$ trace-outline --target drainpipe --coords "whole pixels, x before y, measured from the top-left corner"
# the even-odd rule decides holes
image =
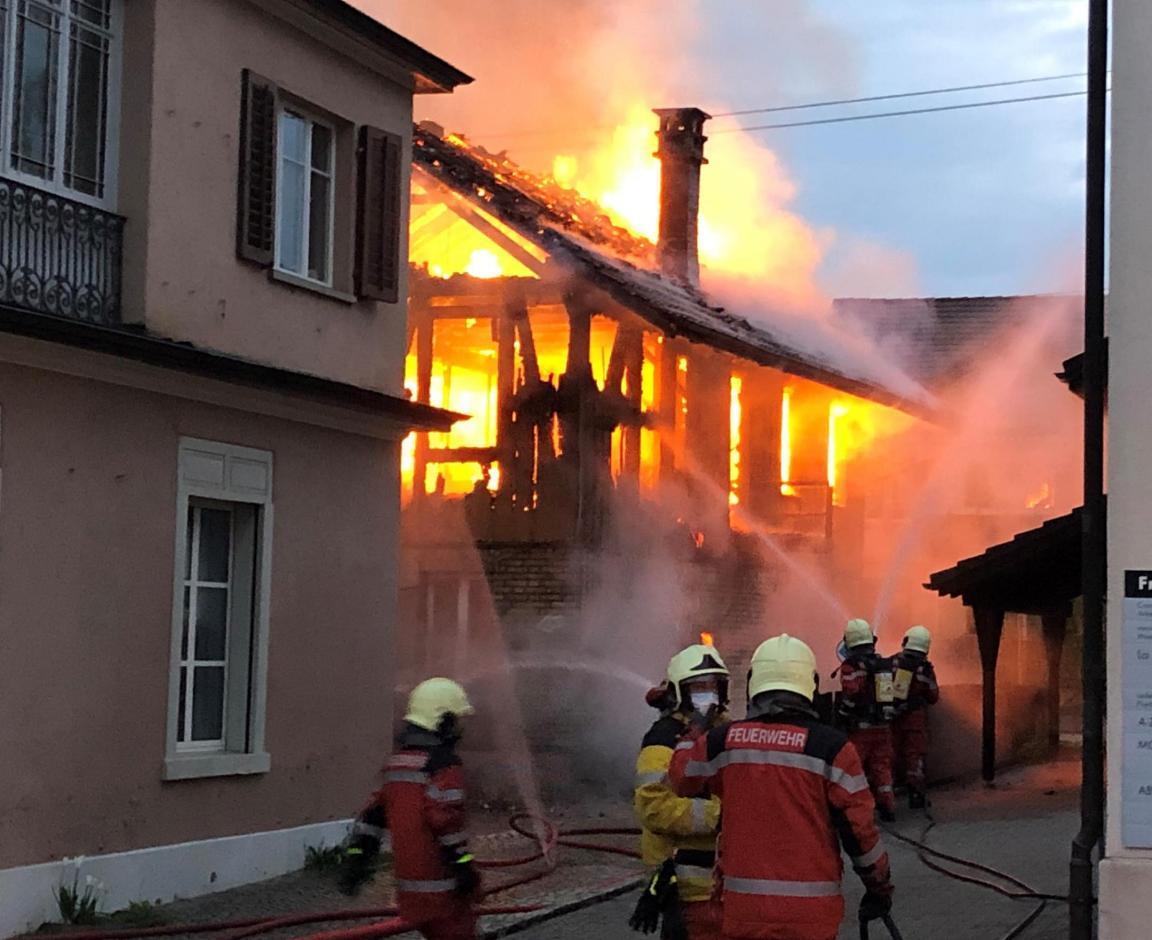
[[[1071,846],[1069,932],[1070,940],[1089,940],[1093,935],[1094,909],[1093,854],[1102,837],[1104,813],[1104,750],[1105,658],[1104,610],[1106,583],[1106,552],[1104,478],[1104,412],[1106,369],[1104,356],[1106,93],[1108,58],[1108,0],[1089,0],[1085,261],[1084,378],[1084,442],[1082,539],[1083,642],[1082,649],[1083,721],[1081,807],[1081,827]]]

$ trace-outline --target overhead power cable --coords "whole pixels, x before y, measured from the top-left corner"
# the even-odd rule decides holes
[[[874,113],[794,122],[786,122],[712,130],[712,135],[740,132],[750,132],[766,130],[843,123],[894,117],[953,111],[1028,102],[1085,96],[1087,91],[1078,91],[986,101],[899,111]]]
[[[766,113],[773,113],[890,100],[987,89],[1031,84],[1086,77],[1086,72],[1057,75],[957,86],[863,97],[829,100],[789,105],[749,109],[713,114],[714,119]]]
[[[1084,78],[1087,73],[1069,73],[1063,74],[930,89],[862,97],[819,101],[725,112],[710,115],[715,119],[766,113],[774,113],[899,99],[1023,85],[1079,78]],[[547,129],[537,128],[533,129],[476,135],[476,139],[488,139],[492,138],[509,139],[556,135],[560,129]],[[617,125],[583,125],[583,131],[613,130]]]

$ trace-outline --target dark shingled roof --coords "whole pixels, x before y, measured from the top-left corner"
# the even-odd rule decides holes
[[[991,346],[1003,331],[1019,324],[1038,305],[1060,306],[1079,302],[1073,297],[1061,295],[1020,295],[1008,296],[916,298],[843,298],[835,301],[836,308],[845,318],[857,322],[882,344],[890,346],[901,355],[913,377],[931,388],[937,388],[963,376]]]
[[[662,330],[857,395],[918,412],[932,410],[935,401],[919,384],[878,356],[865,340],[837,333],[815,322],[809,324],[806,336],[784,322],[751,321],[711,303],[701,292],[663,276],[655,267],[655,245],[612,223],[600,205],[523,169],[502,154],[493,154],[432,124],[421,124],[414,132],[413,155],[415,167],[474,203],[542,249],[549,256]]]
[[[991,607],[999,610],[1037,614],[1056,609],[1080,595],[1081,524],[1082,506],[1067,514],[1047,521],[1037,528],[1017,534],[1009,541],[991,546],[979,555],[962,560],[952,567],[932,574],[924,587],[943,596],[962,597],[966,605]]]

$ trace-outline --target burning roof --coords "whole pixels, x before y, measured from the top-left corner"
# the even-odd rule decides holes
[[[932,409],[932,397],[917,383],[874,354],[862,340],[815,322],[798,324],[796,317],[782,315],[756,323],[710,302],[702,292],[666,277],[655,269],[656,245],[613,223],[599,204],[522,168],[502,153],[494,154],[428,122],[415,127],[413,155],[414,166],[440,184],[478,206],[542,250],[553,264],[558,265],[607,293],[615,301],[666,332],[859,396],[913,411]]]

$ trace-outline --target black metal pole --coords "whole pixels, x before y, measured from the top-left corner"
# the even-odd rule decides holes
[[[1081,828],[1071,845],[1069,937],[1073,940],[1090,940],[1094,932],[1093,851],[1102,838],[1104,811],[1104,748],[1106,547],[1104,481],[1104,439],[1105,363],[1104,352],[1106,108],[1108,55],[1108,0],[1090,0],[1088,39],[1088,99],[1087,103],[1084,336],[1084,441],[1082,541],[1083,640],[1082,649],[1083,719],[1081,804]]]

